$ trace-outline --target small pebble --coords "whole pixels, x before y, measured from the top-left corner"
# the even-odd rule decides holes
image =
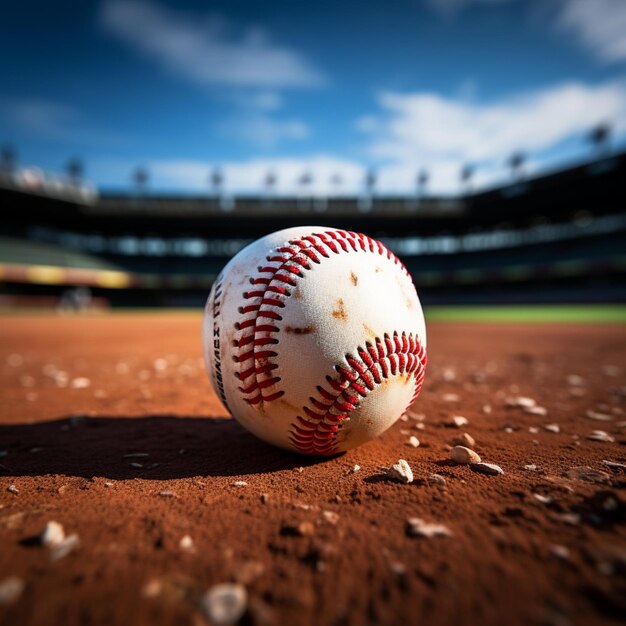
[[[72,380],[69,386],[74,389],[82,389],[87,388],[92,384],[89,378],[83,377],[79,377]]]
[[[131,461],[130,466],[137,469],[145,467],[144,466],[144,465],[140,463],[136,462],[132,462]]]
[[[104,487],[109,488],[113,486],[113,483],[108,481],[104,483]]]
[[[185,535],[180,539],[179,546],[181,550],[188,552],[195,552],[195,547],[194,543],[192,539],[189,535]]]
[[[469,422],[467,418],[463,416],[453,416],[452,418],[452,422],[453,426],[459,428],[468,424]]]
[[[485,405],[483,405],[482,409],[485,414],[491,414],[492,410],[492,409],[491,405],[487,404]]]
[[[324,510],[322,514],[325,520],[334,525],[339,521],[339,519],[340,515],[333,511]]]
[[[77,547],[79,543],[79,538],[77,534],[72,534],[63,539],[62,541],[52,547],[50,552],[51,560],[55,561],[65,557]]]
[[[472,470],[483,474],[490,475],[500,475],[505,473],[500,466],[493,464],[481,462],[477,462],[472,464],[471,465]]]
[[[608,473],[597,470],[587,466],[580,466],[572,468],[566,472],[566,476],[572,479],[582,480],[587,482],[603,484],[611,481],[611,477]]]
[[[16,495],[19,494],[19,489],[13,484],[12,484],[7,487],[7,491]]]
[[[570,550],[566,546],[560,545],[554,545],[550,547],[550,553],[557,558],[565,560],[569,559],[570,555]]]
[[[352,473],[355,473],[361,470],[361,469],[360,465],[355,464],[353,468],[352,469]]]
[[[241,481],[236,481],[232,483],[232,486],[239,487],[244,487],[248,486],[248,483],[245,481],[243,481],[239,480]]]
[[[408,441],[408,445],[414,448],[415,448],[419,447],[420,443],[419,439],[418,438],[414,436],[410,436]]]
[[[529,433],[533,434],[537,434],[539,432],[539,428],[537,427],[529,427],[528,429]]]
[[[530,407],[524,407],[523,411],[528,414],[540,416],[546,416],[547,414],[547,410],[545,407],[537,406],[534,406]]]
[[[607,460],[603,460],[602,463],[607,466],[613,468],[618,469],[622,469],[626,470],[626,464],[611,461]]]
[[[204,594],[200,600],[200,605],[208,620],[215,626],[230,626],[235,624],[241,619],[245,612],[247,607],[247,592],[243,585],[235,583],[223,583],[213,587]]]
[[[532,493],[533,497],[539,502],[543,504],[549,504],[553,502],[553,498],[551,497],[536,493]]]
[[[158,493],[159,496],[169,498],[176,498],[178,497],[176,493],[172,491],[169,491],[165,490],[167,491],[162,491]]]
[[[261,493],[260,496],[260,500],[262,504],[266,504],[268,502],[269,498],[269,494],[267,493]]]
[[[439,474],[433,473],[428,477],[427,481],[429,485],[444,487],[446,486],[446,481],[444,477]]]
[[[411,468],[406,460],[400,459],[397,463],[387,470],[387,476],[392,479],[399,482],[407,484],[412,483],[414,478]]]
[[[528,464],[523,466],[523,469],[527,471],[535,471],[538,469],[536,464]]]
[[[601,430],[594,430],[591,435],[587,436],[587,439],[596,441],[605,442],[614,442],[615,438],[611,435]]]
[[[579,387],[584,385],[585,383],[584,379],[581,376],[577,375],[569,375],[566,379],[568,385],[572,387]]]
[[[506,405],[510,407],[528,408],[536,405],[536,401],[529,397],[518,396],[516,397],[508,398],[506,401]]]
[[[611,421],[614,419],[611,415],[594,411],[589,409],[585,414],[587,418],[598,421]]]
[[[54,521],[49,521],[44,528],[39,537],[40,543],[48,547],[53,547],[61,543],[65,538],[65,534],[63,526],[59,523]]]
[[[25,587],[24,581],[20,578],[16,576],[10,576],[0,581],[0,605],[10,605],[16,602],[22,594]]]
[[[454,446],[450,452],[450,458],[456,463],[465,465],[477,463],[481,462],[480,456],[474,451],[467,447],[458,445]]]
[[[457,445],[466,447],[474,450],[476,444],[475,440],[472,436],[467,433],[460,434],[462,435],[454,437],[452,441],[453,445]]]
[[[406,529],[407,535],[413,537],[418,537],[431,538],[441,536],[450,536],[451,532],[447,527],[441,524],[431,523],[426,522],[420,518],[415,517],[407,519]]]
[[[560,426],[557,424],[553,423],[551,424],[547,424],[543,426],[545,430],[550,431],[548,432],[559,433],[560,431]]]
[[[451,393],[447,393],[443,394],[442,399],[445,402],[457,402],[461,399],[460,398],[458,394]]]

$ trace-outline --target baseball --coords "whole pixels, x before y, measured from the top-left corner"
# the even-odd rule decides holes
[[[278,231],[253,242],[234,257],[216,279],[204,310],[203,339],[205,363],[214,389],[233,417],[258,437],[276,446],[310,455],[332,455],[357,446],[381,434],[395,422],[417,397],[423,383],[426,361],[426,335],[424,317],[413,282],[404,265],[383,244],[362,234],[322,227],[298,227]]]

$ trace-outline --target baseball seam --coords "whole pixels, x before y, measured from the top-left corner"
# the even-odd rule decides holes
[[[358,347],[356,351],[357,356],[345,355],[347,366],[335,365],[336,375],[326,377],[327,387],[316,387],[317,397],[309,398],[309,405],[302,408],[306,417],[299,415],[291,425],[290,434],[290,441],[299,452],[312,455],[331,455],[336,453],[337,436],[341,429],[342,424],[359,405],[364,398],[387,378],[404,374],[414,377],[414,391],[407,408],[413,403],[419,394],[423,383],[427,358],[426,352],[418,337],[412,334],[394,332],[393,337],[385,334],[383,339],[377,337],[373,343],[367,342],[364,347]]]
[[[287,245],[279,247],[266,256],[266,265],[257,267],[257,274],[249,279],[253,289],[242,293],[246,304],[239,307],[240,319],[235,325],[235,330],[242,333],[233,343],[233,359],[238,365],[238,370],[235,374],[241,384],[238,389],[243,395],[245,401],[252,405],[276,400],[284,395],[284,390],[271,390],[281,379],[274,374],[279,365],[274,360],[278,353],[271,347],[279,342],[277,335],[281,329],[276,324],[282,320],[280,312],[305,271],[311,270],[312,264],[320,264],[324,258],[330,258],[331,254],[362,252],[378,254],[393,262],[410,278],[407,270],[398,258],[381,243],[360,233],[338,230],[330,230],[290,240]]]

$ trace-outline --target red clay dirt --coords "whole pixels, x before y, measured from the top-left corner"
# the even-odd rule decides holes
[[[189,314],[131,314],[87,317],[3,316],[0,325],[0,622],[5,626],[151,626],[207,624],[201,595],[215,584],[231,581],[244,584],[249,598],[241,624],[318,626],[427,624],[431,626],[478,624],[558,626],[625,623],[626,611],[626,476],[624,468],[604,462],[626,463],[626,417],[625,413],[626,326],[429,324],[427,380],[410,416],[376,440],[334,459],[312,459],[275,449],[254,438],[227,416],[210,387],[201,361],[200,316]],[[492,477],[449,462],[451,440],[469,432],[483,461],[500,465],[505,474]],[[67,535],[78,534],[78,543],[62,558],[36,540],[47,521],[61,522]],[[446,526],[451,535],[430,538],[409,536],[406,520],[413,517]],[[417,477],[411,485],[386,480],[380,470],[404,457]],[[530,414],[505,402],[518,396],[532,397],[548,414]],[[451,426],[452,416],[465,416],[470,422],[461,428]],[[581,466],[594,469],[593,482],[581,479]],[[428,483],[433,472],[445,478],[445,487]],[[594,430],[606,431],[606,441],[588,440]],[[422,443],[417,449],[406,444],[412,434]]]

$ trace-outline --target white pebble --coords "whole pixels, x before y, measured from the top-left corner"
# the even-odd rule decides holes
[[[568,376],[567,376],[566,380],[568,385],[572,387],[579,387],[584,385],[585,383],[584,379],[581,376],[573,374]]]
[[[538,469],[537,465],[533,464],[528,464],[523,466],[523,469],[527,471],[535,471]]]
[[[232,483],[232,486],[239,487],[245,487],[249,484],[245,481],[243,481],[239,480]]]
[[[592,410],[588,410],[585,414],[587,418],[597,421],[612,421],[613,417],[607,414],[598,412]]]
[[[352,473],[355,473],[361,470],[361,469],[360,465],[355,464],[353,468],[352,469]]]
[[[465,465],[477,463],[481,462],[480,456],[474,451],[464,446],[459,446],[457,445],[452,448],[450,452],[450,458],[456,463]]]
[[[22,594],[25,587],[24,581],[20,578],[16,576],[10,576],[0,581],[0,605],[9,605],[15,603]]]
[[[591,435],[588,436],[587,439],[596,441],[605,442],[614,442],[615,438],[611,435],[604,431],[600,430],[594,430]]]
[[[206,616],[213,625],[218,626],[229,626],[237,623],[245,613],[247,606],[247,593],[245,587],[240,584],[230,583],[223,583],[213,587],[203,595],[200,601],[201,606]]]
[[[452,533],[447,527],[441,524],[431,523],[425,522],[423,519],[414,517],[407,520],[407,524],[406,531],[409,536],[431,538],[441,536],[450,536]]]
[[[192,539],[189,535],[185,535],[180,539],[179,546],[182,550],[189,552],[195,552],[195,547],[194,543]]]
[[[438,474],[434,473],[428,477],[427,481],[429,485],[444,487],[446,486],[446,481],[444,477]]]
[[[322,514],[325,520],[334,525],[338,523],[340,517],[337,513],[333,511],[326,510],[322,512]]]
[[[72,534],[63,539],[62,541],[52,546],[50,552],[51,560],[55,561],[65,557],[77,547],[79,543],[79,538],[77,534]]]
[[[159,358],[154,361],[153,366],[156,371],[163,371],[167,369],[168,365],[167,360],[162,358]]]
[[[452,422],[455,427],[459,428],[468,424],[469,422],[467,418],[463,416],[453,416],[452,418]]]
[[[408,441],[408,445],[414,448],[415,448],[419,447],[420,443],[418,438],[414,436],[410,436]]]
[[[445,402],[457,402],[461,399],[460,398],[458,394],[451,393],[447,393],[443,394],[442,399]]]
[[[550,547],[550,553],[557,558],[565,560],[569,559],[570,555],[570,550],[566,546],[560,545],[554,545]]]
[[[516,407],[525,408],[532,407],[536,405],[536,401],[530,397],[516,396],[517,397],[508,398],[506,401],[506,405],[510,407]]]
[[[491,414],[492,410],[492,409],[491,405],[487,404],[486,404],[484,405],[483,405],[482,409],[485,414]]]
[[[528,414],[542,416],[546,416],[547,414],[547,410],[545,407],[537,406],[534,406],[530,407],[524,407],[523,411]]]
[[[13,484],[12,484],[7,487],[7,491],[16,495],[19,494],[19,489]]]
[[[53,547],[61,543],[65,538],[65,532],[63,527],[60,523],[53,521],[49,521],[39,536],[40,543],[48,547]]]
[[[472,469],[480,473],[488,475],[500,475],[505,474],[501,467],[495,464],[480,462],[471,464]]]
[[[104,485],[104,487],[109,488],[113,486],[113,483],[111,482],[105,482]]]
[[[389,469],[388,469],[387,473],[388,477],[399,482],[407,484],[412,483],[414,478],[411,468],[406,460],[401,459]]]
[[[551,497],[536,493],[532,493],[533,497],[539,502],[543,504],[549,504],[553,502],[553,498]]]
[[[472,436],[467,433],[462,433],[461,435],[454,437],[452,441],[453,445],[457,445],[464,446],[471,449],[474,449],[476,445],[476,441]]]
[[[558,424],[552,423],[553,424],[548,424],[544,425],[544,429],[550,432],[557,433],[561,432],[560,431],[560,427]]]
[[[87,388],[92,384],[89,378],[83,377],[79,377],[72,380],[69,386],[74,389],[80,389]]]
[[[162,497],[171,498],[176,498],[178,497],[176,493],[172,491],[166,490],[165,491],[161,491],[158,495]]]
[[[529,433],[533,434],[537,434],[539,432],[539,428],[537,427],[529,427],[528,429]]]
[[[607,460],[604,460],[601,462],[609,467],[616,468],[618,468],[626,470],[626,464],[611,461]]]

